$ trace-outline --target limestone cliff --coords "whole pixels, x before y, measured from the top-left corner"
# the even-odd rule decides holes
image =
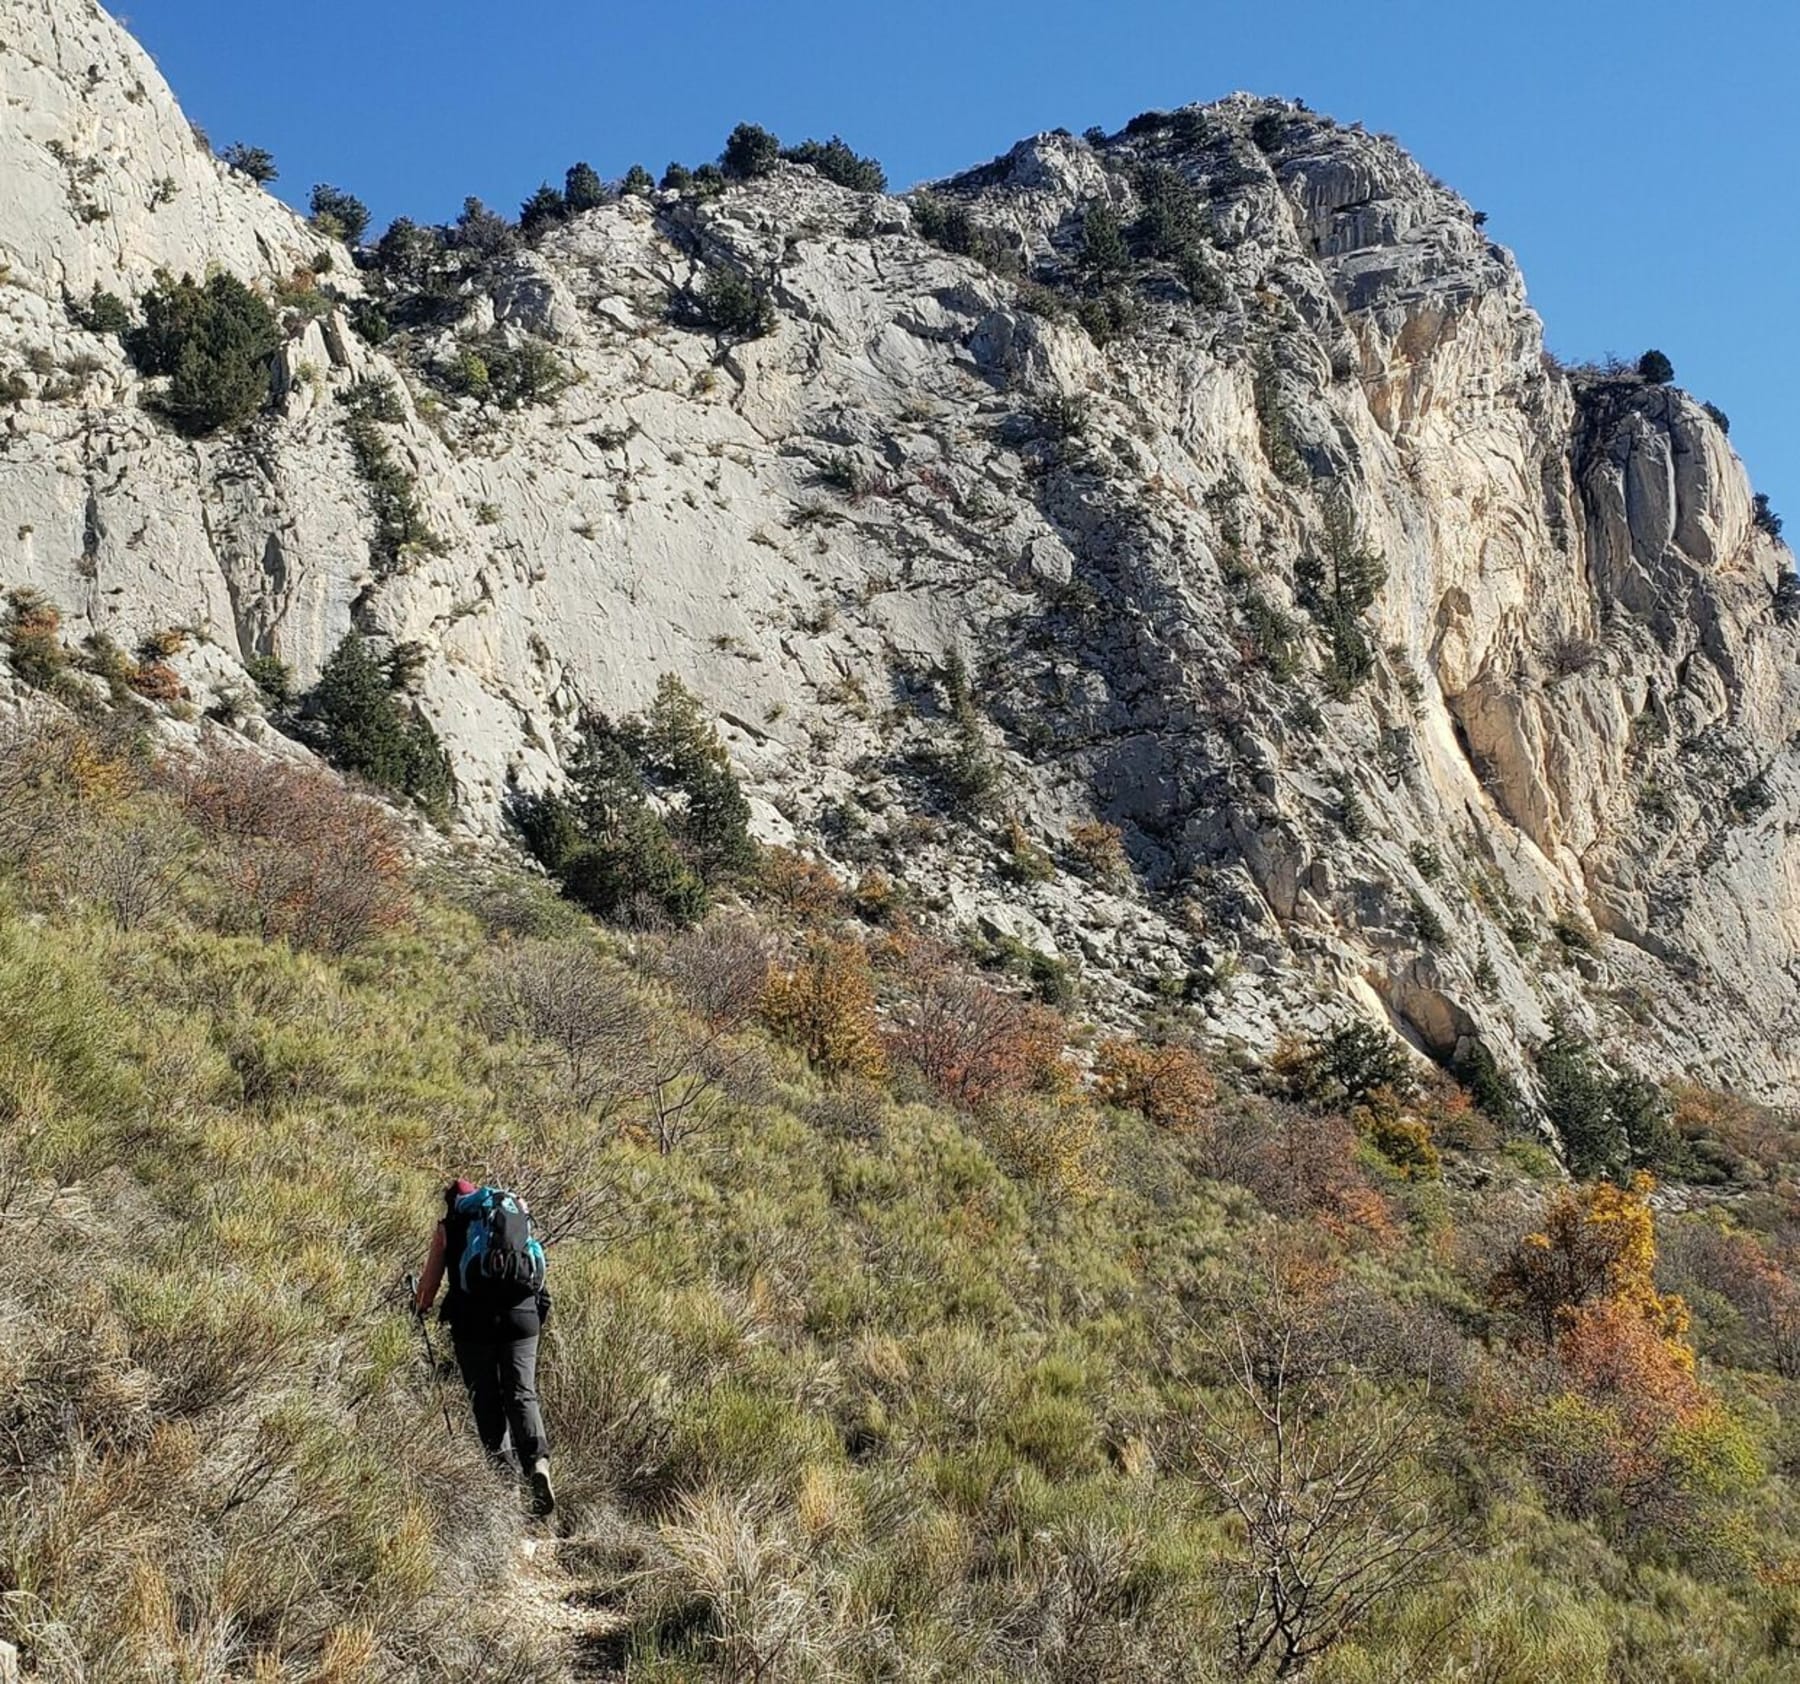
[[[1691,1070],[1776,1100],[1800,1095],[1797,860],[1800,633],[1785,622],[1785,551],[1757,524],[1742,468],[1710,414],[1677,388],[1552,363],[1511,255],[1392,142],[1279,102],[1237,97],[1092,140],[1044,134],[921,200],[855,193],[793,163],[719,193],[618,196],[523,245],[414,275],[370,271],[209,156],[140,49],[86,0],[17,0],[0,15],[0,380],[0,584],[40,588],[71,621],[128,642],[176,623],[205,633],[183,662],[195,696],[257,729],[241,662],[274,652],[307,681],[349,624],[427,649],[418,698],[454,756],[462,823],[493,828],[507,785],[550,782],[582,708],[631,708],[674,671],[717,710],[766,832],[902,876],[945,923],[976,922],[1081,963],[1099,1013],[1137,1010],[1192,977],[1185,1011],[1254,1054],[1355,1004],[1444,1055],[1472,1036],[1512,1059],[1564,1011],[1659,1075]],[[288,330],[268,412],[240,432],[190,441],[160,422],[115,338],[83,331],[70,311],[96,286],[136,299],[160,266],[199,274],[216,265],[281,298]],[[380,562],[341,399],[393,381],[381,433],[438,540]],[[991,815],[949,813],[928,769],[944,738],[949,655],[961,654],[1004,785]],[[1001,874],[1005,814],[1053,856],[1073,824],[1099,816],[1124,827],[1136,882],[1117,891],[1061,872],[1021,886]],[[506,407],[451,377],[470,349],[526,347],[556,376],[549,401]],[[699,328],[692,301],[718,272],[767,290],[774,328],[750,340]],[[366,344],[345,310],[368,293],[398,330]],[[1132,237],[1108,270],[1105,213]]]

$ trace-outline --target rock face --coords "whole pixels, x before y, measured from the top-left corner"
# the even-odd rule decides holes
[[[1550,363],[1511,255],[1394,144],[1283,103],[1235,97],[1093,143],[1050,134],[912,201],[849,192],[793,164],[714,196],[621,197],[427,283],[368,271],[198,148],[163,82],[120,29],[78,0],[18,0],[0,15],[0,381],[0,580],[52,596],[72,628],[131,642],[169,624],[204,632],[183,673],[201,700],[244,711],[243,660],[276,653],[305,684],[349,625],[426,648],[418,700],[453,754],[463,823],[494,828],[507,786],[552,782],[581,710],[634,708],[672,671],[715,709],[767,833],[903,878],[939,916],[1078,962],[1102,1016],[1176,994],[1212,1035],[1255,1053],[1354,1009],[1384,1012],[1420,1046],[1445,1056],[1474,1036],[1511,1062],[1562,1013],[1654,1074],[1692,1072],[1776,1101],[1800,1096],[1800,859],[1788,836],[1800,816],[1800,635],[1785,622],[1785,550],[1757,526],[1742,468],[1709,414],[1679,390]],[[291,339],[277,359],[272,410],[236,434],[184,440],[158,420],[115,340],[81,330],[66,306],[97,285],[135,299],[158,268],[232,271],[282,301]],[[342,399],[393,382],[378,430],[437,540],[382,561]],[[943,793],[957,656],[1001,787],[995,807],[970,814]],[[767,289],[774,330],[745,340],[690,325],[703,277],[729,272]],[[472,397],[467,358],[528,352],[556,376],[547,402]],[[1076,874],[1069,829],[1099,818],[1124,829],[1134,882],[1118,889]],[[1115,214],[1136,256],[1112,278],[1084,231],[1097,205]],[[1007,817],[1060,867],[1047,881],[1012,881]],[[359,294],[381,295],[401,330],[371,347],[345,316]]]

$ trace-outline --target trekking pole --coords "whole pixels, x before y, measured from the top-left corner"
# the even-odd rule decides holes
[[[455,1430],[447,1404],[444,1400],[438,1364],[424,1313],[418,1308],[418,1278],[416,1273],[408,1273],[404,1279],[409,1298],[409,1308],[423,1340],[429,1374],[439,1402],[448,1433],[454,1438]]]

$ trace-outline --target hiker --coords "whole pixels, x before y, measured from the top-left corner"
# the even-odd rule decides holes
[[[533,1511],[542,1517],[555,1509],[548,1458],[550,1447],[537,1396],[536,1369],[539,1334],[550,1313],[542,1247],[531,1234],[531,1217],[524,1201],[506,1190],[459,1179],[445,1187],[445,1214],[436,1226],[413,1306],[422,1319],[435,1301],[441,1281],[449,1281],[439,1319],[449,1329],[458,1366],[469,1393],[478,1434],[491,1459],[503,1467],[509,1432],[513,1455],[530,1486]]]

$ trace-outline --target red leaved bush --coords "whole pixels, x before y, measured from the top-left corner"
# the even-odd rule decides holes
[[[1002,1096],[1027,1092],[1054,1092],[1068,1087],[1071,1075],[1064,1059],[1065,1025],[1059,1013],[1005,994],[961,970],[941,969],[924,976],[914,995],[897,1008],[888,1043],[896,1059],[914,1066],[943,1097],[974,1110]]]
[[[166,777],[188,818],[225,856],[223,873],[232,920],[266,938],[282,937],[325,954],[343,954],[406,922],[411,912],[408,859],[402,826],[376,802],[351,793],[330,773],[216,745],[197,760],[171,765]]]

